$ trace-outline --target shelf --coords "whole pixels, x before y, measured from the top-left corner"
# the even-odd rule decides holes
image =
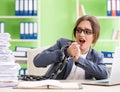
[[[37,42],[39,40],[37,39],[13,39],[9,41],[13,42]]]
[[[99,19],[116,19],[120,18],[120,16],[95,16]]]
[[[11,19],[16,18],[38,18],[38,16],[0,16],[0,18],[13,18]]]
[[[102,39],[104,40],[98,40],[98,42],[120,42],[119,40],[108,40]]]
[[[101,19],[120,19],[120,16],[95,16],[96,18]],[[78,16],[78,18],[79,18],[79,17]]]

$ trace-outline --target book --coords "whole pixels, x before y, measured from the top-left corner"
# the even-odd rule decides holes
[[[16,57],[27,57],[27,51],[13,51],[13,55]]]
[[[24,11],[23,15],[28,16],[29,14],[28,15],[29,7],[29,0],[24,0],[23,3],[24,1],[23,5],[23,9]]]
[[[116,0],[112,0],[112,10],[111,8],[112,12],[112,16],[116,16]]]
[[[33,16],[37,16],[37,0],[33,0]]]
[[[37,26],[37,22],[34,22],[33,25],[33,39],[37,39],[37,34],[38,36],[37,32],[38,34],[37,29],[38,29]]]
[[[103,54],[104,58],[113,58],[113,56],[114,52],[102,51],[100,52]]]
[[[25,39],[25,22],[21,22],[20,25],[20,39]]]
[[[82,87],[81,83],[76,82],[72,82],[62,81],[51,79],[46,79],[48,80],[34,81],[23,81],[19,82],[17,86],[13,88],[22,89],[82,89]]]
[[[21,46],[16,46],[15,49],[15,51],[21,51],[26,52],[31,49],[33,49],[33,47],[29,47]]]
[[[119,16],[120,16],[120,0],[115,1],[117,2],[116,6],[117,4],[116,9],[116,15]]]
[[[18,16],[20,15],[20,1],[19,0],[15,0],[15,15]]]
[[[23,5],[24,7],[24,0],[19,0],[19,3],[20,7],[19,5],[20,10],[18,11],[20,11],[19,15],[22,15],[20,16],[24,15],[24,10]]]
[[[33,16],[33,0],[29,0],[28,5],[28,12],[29,16]]]
[[[107,0],[107,16],[112,16],[112,1],[111,0]]]

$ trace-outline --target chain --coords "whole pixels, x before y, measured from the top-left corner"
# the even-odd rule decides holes
[[[50,73],[49,75],[43,76],[29,75],[22,75],[18,76],[19,80],[32,81],[36,81],[48,79],[55,79],[60,72],[64,69],[66,61],[68,60],[64,59],[62,61],[58,63],[56,69],[55,68],[54,72]]]

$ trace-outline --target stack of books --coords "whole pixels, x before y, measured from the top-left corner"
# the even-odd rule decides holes
[[[10,42],[9,42],[11,38],[9,33],[0,33],[0,87],[16,86],[18,83],[18,79],[17,75],[18,77],[18,72],[20,68],[20,65],[16,63],[15,64],[15,60],[14,56],[12,52],[9,48],[10,46]]]

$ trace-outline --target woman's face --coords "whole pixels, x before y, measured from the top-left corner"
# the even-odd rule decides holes
[[[75,33],[77,43],[81,46],[80,47],[81,51],[85,51],[89,49],[93,41],[94,37],[93,36],[93,32],[90,22],[86,20],[85,20],[81,22],[80,22],[78,26],[77,25],[76,35]]]

